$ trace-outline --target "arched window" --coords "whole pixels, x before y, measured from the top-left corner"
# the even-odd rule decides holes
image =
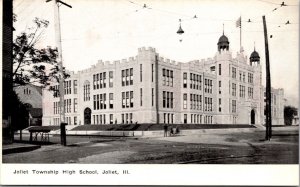
[[[84,83],[84,101],[90,101],[90,82],[86,80]]]

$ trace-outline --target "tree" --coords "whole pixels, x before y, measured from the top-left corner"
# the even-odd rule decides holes
[[[59,82],[59,73],[58,64],[56,60],[58,56],[57,48],[53,48],[49,46],[45,48],[37,49],[36,45],[40,40],[49,24],[49,21],[37,18],[35,18],[33,22],[34,22],[34,27],[31,28],[17,36],[15,38],[13,45],[13,83],[14,87],[31,83],[43,87],[47,87],[52,82]],[[64,78],[69,77],[64,68]],[[16,15],[14,15],[14,22],[17,22]]]
[[[12,73],[13,81],[13,87],[29,84],[33,84],[39,86],[43,88],[47,88],[52,91],[59,91],[54,89],[54,87],[48,86],[52,83],[59,82],[59,71],[57,59],[58,55],[58,50],[49,46],[42,48],[36,48],[37,44],[41,39],[43,35],[45,30],[49,26],[49,21],[37,18],[33,19],[34,26],[26,30],[20,34],[15,37],[13,44],[13,75]],[[14,91],[12,100],[11,105],[14,109],[14,116],[12,116],[12,130],[14,131],[21,130],[28,127],[28,112],[25,105],[19,101],[18,97]],[[64,67],[64,78],[68,78],[69,76],[66,72]],[[17,17],[14,13],[13,17],[13,21],[16,22],[17,21]]]
[[[284,121],[285,125],[290,125],[288,126],[292,125],[292,121],[294,117],[295,114],[296,116],[297,112],[297,108],[296,108],[292,106],[285,106],[284,109]]]

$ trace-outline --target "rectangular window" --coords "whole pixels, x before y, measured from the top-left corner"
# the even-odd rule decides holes
[[[166,86],[169,86],[169,70],[166,70]]]
[[[122,70],[122,75],[121,73],[122,77],[122,81],[121,79],[122,83],[122,86],[125,86],[125,76],[126,78],[125,74],[125,70]]]
[[[183,94],[183,109],[187,109],[187,94],[185,94],[187,93]]]
[[[236,100],[232,100],[232,113],[236,113]]]
[[[132,113],[129,113],[129,121],[131,125],[133,122],[133,120]]]
[[[173,71],[170,70],[170,86],[173,87]]]
[[[143,102],[142,88],[140,88],[140,106],[142,106]]]
[[[74,119],[74,125],[77,125],[77,116],[75,116]]]
[[[221,64],[219,64],[219,74],[220,76],[222,71],[221,70]]]
[[[219,81],[219,94],[221,94],[221,81]]]
[[[152,106],[154,106],[154,88],[152,88]]]
[[[133,68],[130,68],[130,85],[133,85]]]
[[[129,69],[124,70],[126,71],[126,86],[128,86],[130,82],[129,81],[129,73],[130,75]]]
[[[122,108],[125,108],[126,106],[125,96],[125,92],[122,92]]]
[[[166,92],[167,97],[166,101],[167,99],[167,104],[166,108],[170,108],[170,92]]]
[[[122,122],[123,125],[125,122],[124,118],[124,114],[121,114]]]
[[[129,108],[130,105],[129,100],[129,93],[131,92],[126,92],[126,108]]]
[[[190,89],[192,89],[193,83],[193,77],[191,72],[190,74]]]
[[[142,64],[140,64],[140,82],[142,82]]]
[[[234,83],[232,83],[232,96],[236,96],[236,84]]]
[[[77,100],[77,98],[74,98],[74,107],[73,111],[76,112],[77,112],[78,105]]]
[[[236,79],[236,68],[234,67],[232,67],[232,78]]]
[[[184,124],[187,124],[187,114],[184,114]]]
[[[152,64],[151,68],[152,66],[152,77],[151,75],[152,79],[152,83],[154,79],[154,64]]]
[[[173,108],[173,92],[170,92],[170,108]]]
[[[164,69],[162,69],[163,77],[163,85],[166,85],[166,70]]]
[[[133,108],[134,104],[133,101],[134,103],[133,98],[133,91],[130,91],[130,108]]]
[[[187,73],[183,73],[183,88],[187,88]]]
[[[103,88],[106,88],[106,72],[103,72]]]
[[[103,94],[100,94],[100,109],[103,109]]]
[[[109,93],[109,109],[113,109],[113,93]]]
[[[166,108],[166,93],[167,92],[163,91],[163,108]]]
[[[109,71],[109,87],[112,88],[113,86],[113,71]]]
[[[96,74],[96,89],[100,89],[99,88],[100,83],[99,74]]]
[[[110,122],[109,124],[113,124],[113,114],[110,114],[109,116],[110,120],[109,118]]]
[[[74,94],[77,94],[77,80],[74,80],[73,82]]]
[[[104,74],[100,73],[100,90],[103,86],[103,75]]]

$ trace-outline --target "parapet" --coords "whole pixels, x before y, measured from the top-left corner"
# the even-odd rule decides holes
[[[138,48],[138,52],[143,52],[147,51],[156,52],[156,49],[151,47],[146,47],[148,48],[144,47],[140,47],[142,48]]]

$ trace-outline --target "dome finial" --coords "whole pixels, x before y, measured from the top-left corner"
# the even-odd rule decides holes
[[[224,22],[223,24],[223,36],[224,34]]]

